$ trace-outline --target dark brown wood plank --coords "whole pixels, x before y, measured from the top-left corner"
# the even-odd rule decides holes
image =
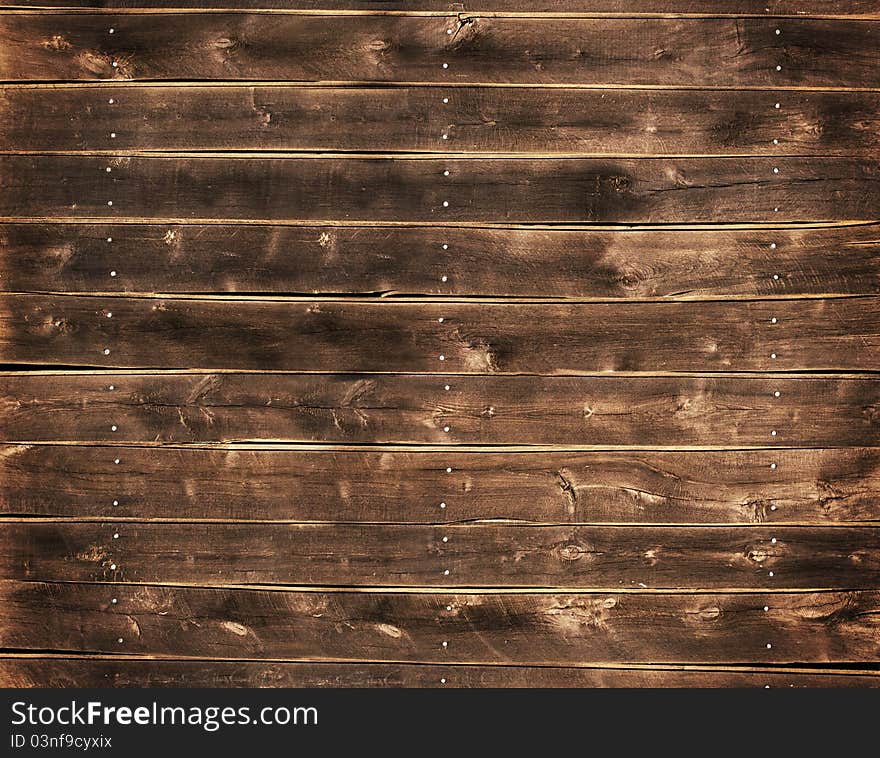
[[[208,292],[418,295],[475,295],[630,299],[661,298],[678,299],[820,294],[880,294],[880,230],[877,225],[804,228],[684,230],[567,230],[511,228],[361,226],[290,226],[86,223],[0,224],[0,290],[19,292]]]
[[[541,223],[687,223],[875,221],[880,203],[880,169],[875,162],[841,158],[720,158],[630,159],[598,158],[516,159],[348,157],[258,157],[235,154],[224,157],[121,157],[93,155],[0,155],[0,218],[62,218],[311,221]]]
[[[530,523],[779,524],[824,524],[880,522],[880,451],[875,449],[652,452],[493,452],[370,450],[198,449],[52,445],[9,445],[0,447],[0,514],[65,518],[93,518],[123,522],[132,519],[203,519],[308,521],[341,520],[349,522],[450,523],[508,520]]]
[[[556,13],[578,15],[603,14],[634,16],[646,14],[766,15],[812,15],[851,16],[880,14],[880,4],[875,0],[847,0],[846,4],[837,0],[640,0],[635,3],[630,0],[542,0],[533,3],[521,0],[297,0],[294,12],[353,10],[415,12],[477,12]],[[205,0],[0,0],[0,6],[66,8],[124,9],[133,8],[203,8]],[[276,9],[291,12],[291,0],[238,0],[234,6],[243,9]]]
[[[213,151],[236,150],[338,151],[387,151],[462,153],[602,154],[659,156],[672,155],[832,155],[873,157],[880,149],[880,95],[874,92],[798,92],[557,89],[553,88],[393,87],[382,88],[210,86],[41,86],[0,88],[0,150],[20,151],[139,150]]]
[[[6,612],[0,626],[0,645],[7,650],[127,653],[145,655],[264,659],[348,660],[439,663],[454,662],[544,664],[601,663],[799,663],[876,662],[880,647],[876,632],[880,593],[873,591],[739,594],[587,593],[325,592],[26,582],[0,581],[0,599]]]
[[[735,302],[555,303],[356,301],[101,297],[65,295],[5,295],[0,302],[0,363],[150,368],[247,369],[287,371],[576,374],[617,371],[702,371],[875,370],[880,363],[880,297]]]
[[[0,78],[7,80],[94,80],[98,79],[221,80],[474,82],[615,85],[877,87],[880,82],[880,26],[871,21],[761,18],[643,19],[598,18],[582,19],[373,15],[320,15],[205,13],[137,14],[109,18],[103,14],[20,14],[0,16],[0,34],[6,42],[0,61]]]
[[[0,521],[0,570],[5,578],[26,581],[48,581],[180,584],[198,586],[279,585],[283,586],[571,588],[613,592],[619,589],[736,591],[740,590],[873,589],[880,583],[880,527],[806,527],[800,526],[696,527],[476,525],[308,524],[62,523]],[[345,512],[326,513],[329,520],[345,520]]]
[[[691,376],[642,377],[622,376],[563,377],[417,376],[319,374],[89,374],[71,373],[36,375],[9,373],[0,375],[0,432],[7,441],[226,442],[249,440],[332,443],[396,443],[562,445],[568,447],[640,446],[645,447],[822,447],[877,446],[878,440],[880,385],[875,378]]]
[[[48,687],[262,687],[360,687],[531,688],[538,687],[571,688],[597,687],[608,688],[660,687],[713,688],[798,688],[805,687],[880,688],[880,674],[829,669],[819,671],[787,668],[746,669],[586,667],[435,665],[358,663],[276,662],[201,660],[155,660],[120,657],[0,656],[0,686],[19,688]]]

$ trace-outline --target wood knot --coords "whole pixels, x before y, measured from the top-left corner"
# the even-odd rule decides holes
[[[54,35],[49,39],[44,41],[43,46],[47,49],[55,51],[62,51],[71,48],[71,43],[62,36],[60,35]]]
[[[631,182],[629,177],[623,176],[615,176],[610,179],[610,185],[615,193],[624,193],[630,190]]]
[[[234,635],[243,637],[248,635],[249,631],[250,631],[248,627],[242,624],[231,621],[220,622],[220,627]]]
[[[489,419],[493,418],[496,414],[496,410],[495,410],[494,406],[486,406],[481,410],[480,416],[485,419]]]
[[[711,621],[717,620],[721,615],[721,609],[715,606],[704,608],[699,610],[699,615],[702,620]]]
[[[641,280],[638,274],[632,271],[624,271],[617,278],[617,282],[626,289],[636,289],[640,284]]]
[[[747,556],[748,559],[754,562],[760,563],[767,559],[768,555],[764,550],[758,549],[753,549],[748,551]]]
[[[581,545],[575,544],[568,544],[560,547],[557,551],[558,556],[561,560],[571,562],[579,560],[589,553],[589,551]]]
[[[583,419],[587,419],[591,418],[595,411],[589,406],[585,404],[583,408]]]

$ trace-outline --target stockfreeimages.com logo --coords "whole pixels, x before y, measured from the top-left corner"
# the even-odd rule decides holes
[[[38,706],[22,701],[12,703],[12,726],[198,726],[209,732],[214,732],[225,726],[315,726],[318,722],[318,709],[311,706],[268,706],[253,710],[249,707],[191,706],[161,706],[155,702],[145,705],[132,707],[103,705],[100,701],[90,701],[81,704],[75,701],[63,706]]]

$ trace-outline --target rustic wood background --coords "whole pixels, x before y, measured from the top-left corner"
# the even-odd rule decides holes
[[[205,12],[195,0],[46,0],[0,4],[0,686],[878,686],[880,672],[880,0],[252,0]]]

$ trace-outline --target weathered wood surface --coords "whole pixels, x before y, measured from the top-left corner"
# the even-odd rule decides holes
[[[873,591],[795,593],[689,594],[639,593],[481,593],[324,592],[27,582],[0,581],[0,596],[7,620],[0,628],[0,645],[8,651],[27,650],[231,658],[446,663],[458,662],[535,664],[628,663],[725,663],[729,664],[875,662],[880,649],[875,620],[880,610],[880,593]]]
[[[202,519],[420,523],[456,523],[502,520],[536,523],[753,524],[770,523],[826,524],[880,522],[880,451],[873,449],[654,452],[494,452],[367,450],[202,449],[48,445],[0,447],[0,514],[75,519]]]
[[[136,14],[110,18],[103,14],[10,14],[0,17],[0,35],[6,40],[0,60],[0,80],[95,80],[102,79],[344,81],[625,85],[808,87],[877,87],[880,83],[880,26],[872,21],[809,19],[739,18],[670,19],[466,17],[378,15],[315,15],[216,13]],[[114,34],[107,33],[112,19]]]
[[[664,590],[735,590],[874,589],[880,582],[880,527],[846,527],[760,526],[736,527],[541,526],[496,524],[414,525],[334,523],[330,524],[46,523],[0,521],[0,572],[4,578],[31,581],[146,583],[216,586],[257,585],[363,587],[469,587],[564,588],[612,591],[631,589]],[[326,518],[342,522],[347,514],[330,512]]]
[[[83,223],[0,224],[0,290],[15,292],[107,292],[336,294],[520,296],[625,299],[662,298],[676,299],[829,294],[880,294],[880,229],[877,225],[764,229],[578,230],[512,228],[361,226],[291,226]]]
[[[0,155],[0,218],[66,218],[309,221],[540,223],[687,223],[875,221],[880,203],[880,165],[853,158],[692,158],[670,159],[563,158],[551,159],[503,158],[351,157],[245,157],[235,154],[224,157],[121,157],[93,155]]]
[[[872,16],[880,15],[880,4],[875,0],[847,0],[846,4],[837,0],[637,0],[539,0],[533,3],[522,0],[298,0],[292,10],[290,0],[240,0],[234,4],[236,8],[260,10],[273,9],[289,12],[362,11],[406,12],[493,12],[526,14],[555,13],[571,15],[605,14],[627,16],[662,14],[757,16],[777,15]],[[55,8],[135,9],[146,8],[203,8],[205,0],[0,0],[0,6]]]
[[[847,0],[846,4],[837,0],[637,0],[539,0],[533,3],[522,0],[298,0],[292,10],[290,0],[239,0],[234,7],[245,9],[275,9],[287,12],[318,11],[450,12],[455,14],[467,12],[492,12],[529,14],[552,13],[575,15],[606,14],[628,16],[663,14],[754,16],[781,15],[801,16],[805,15],[838,16],[880,15],[880,4],[875,0]],[[55,8],[105,8],[109,9],[150,8],[203,8],[205,0],[0,0],[0,6]]]
[[[0,303],[0,361],[11,364],[78,365],[139,368],[249,369],[286,371],[575,374],[617,371],[714,371],[875,370],[880,363],[880,297],[728,302],[573,303],[442,302],[218,299],[56,295],[7,295]]]
[[[269,441],[336,443],[391,443],[560,445],[570,447],[823,447],[878,446],[880,383],[873,377],[712,376],[618,377],[529,377],[226,373],[218,374],[28,374],[0,373],[0,432],[7,441],[202,442]]]
[[[174,150],[401,151],[405,152],[657,155],[830,155],[874,157],[880,149],[880,96],[875,92],[797,92],[511,88],[373,87],[369,88],[254,86],[10,86],[0,89],[0,150]]]
[[[20,688],[41,687],[265,687],[474,688],[579,688],[590,687],[615,688],[660,687],[711,688],[786,688],[819,687],[880,688],[880,674],[841,669],[707,668],[544,666],[417,665],[411,664],[228,661],[220,660],[164,660],[90,656],[8,656],[0,656],[0,686]]]

